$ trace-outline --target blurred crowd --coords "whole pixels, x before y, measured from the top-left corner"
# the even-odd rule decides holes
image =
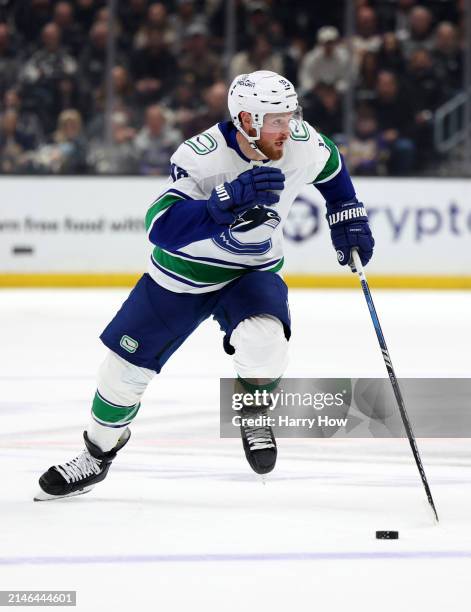
[[[345,2],[314,2],[310,0],[235,0],[235,48],[232,57],[226,58],[226,2],[222,0],[116,0],[116,18],[111,22],[106,0],[0,0],[0,173],[45,174],[121,174],[168,175],[169,157],[181,141],[226,118],[227,83],[237,74],[262,68],[285,74],[298,88],[305,118],[320,131],[335,139],[348,155],[351,170],[357,174],[374,175],[418,173],[434,165],[436,158],[432,143],[434,111],[462,89],[464,23],[464,0],[355,0],[355,36],[348,42],[343,34]],[[113,146],[106,146],[107,44],[110,28],[117,42],[112,72],[113,100],[109,137]],[[354,84],[353,138],[347,143],[343,113],[345,93],[351,80]]]

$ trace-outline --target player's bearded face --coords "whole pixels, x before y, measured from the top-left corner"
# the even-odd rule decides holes
[[[290,121],[292,117],[293,113],[269,113],[264,116],[264,121],[260,135],[260,139],[256,141],[256,145],[267,158],[273,160],[278,160],[283,156],[285,144],[290,135]],[[255,129],[251,135],[255,135]]]

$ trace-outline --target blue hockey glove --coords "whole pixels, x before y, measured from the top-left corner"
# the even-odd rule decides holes
[[[212,192],[207,204],[208,212],[217,223],[223,225],[231,225],[240,214],[257,205],[273,205],[279,201],[279,195],[272,190],[282,191],[284,187],[285,175],[277,168],[261,166],[245,171],[234,180],[217,186]]]
[[[326,217],[329,224],[332,242],[337,254],[338,261],[342,265],[346,265],[350,262],[351,252],[351,248],[357,248],[362,264],[366,265],[371,258],[373,253],[373,248],[375,243],[369,226],[367,214],[363,204],[355,200],[346,202],[331,204],[327,203],[327,213]]]

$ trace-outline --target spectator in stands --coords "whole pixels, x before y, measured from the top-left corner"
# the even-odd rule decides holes
[[[461,44],[464,46],[467,29],[467,24],[466,20],[467,16],[467,4],[466,0],[458,0],[456,5],[457,13],[457,17],[456,22],[459,33]]]
[[[366,51],[377,53],[381,45],[381,37],[378,32],[377,17],[375,10],[369,6],[362,6],[357,10],[356,23],[356,33],[353,39],[353,47],[355,56],[355,60],[358,65],[361,61],[362,56]]]
[[[185,137],[189,138],[203,131],[212,125],[218,123],[227,119],[227,98],[228,92],[226,84],[221,81],[214,84],[205,91],[203,96],[204,106],[200,113],[196,114],[195,118],[185,126]]]
[[[112,140],[110,148],[104,141],[102,137],[92,141],[88,149],[87,160],[88,165],[91,172],[97,174],[134,174],[138,171],[137,154],[134,142],[136,131],[128,124],[126,114],[119,112],[115,112],[112,117]]]
[[[20,132],[27,134],[33,144],[32,146],[35,147],[44,140],[44,134],[42,125],[38,116],[35,112],[24,108],[23,100],[17,89],[11,88],[5,92],[3,99],[3,112],[10,110],[15,110],[17,117],[17,127]]]
[[[268,23],[268,33],[267,38],[271,43],[273,50],[281,55],[283,66],[283,75],[297,87],[298,81],[298,69],[300,60],[306,51],[306,44],[300,48],[295,44],[291,46],[286,38],[284,28],[284,24],[280,21],[273,19],[271,11],[270,14],[270,19]]]
[[[442,85],[439,81],[433,63],[431,54],[425,49],[418,49],[412,55],[408,63],[407,70],[407,84],[409,94],[416,111],[431,117],[432,113],[443,100]]]
[[[443,89],[446,97],[449,98],[456,94],[462,89],[463,83],[463,58],[459,43],[458,31],[454,25],[448,22],[441,22],[436,29],[435,42],[433,52],[433,59],[437,75]]]
[[[77,78],[73,77],[64,77],[58,84],[58,92],[55,103],[54,110],[54,116],[56,117],[63,111],[72,108],[77,108],[84,117],[88,118],[91,110],[91,98],[90,94],[86,89],[81,87]]]
[[[332,85],[320,83],[302,99],[303,115],[306,120],[318,129],[334,138],[341,133],[343,128],[342,105],[342,100],[337,89]]]
[[[136,104],[136,97],[132,81],[128,71],[124,66],[115,66],[112,71],[113,96],[111,110],[112,113],[120,113],[120,116],[125,117],[127,124],[134,127],[138,125],[141,119],[138,106]],[[91,120],[87,126],[87,133],[90,138],[94,139],[98,139],[104,135],[105,125],[106,85],[105,81],[96,91],[93,101],[93,111]]]
[[[200,88],[205,88],[221,78],[222,74],[222,68],[220,60],[217,55],[212,52],[209,47],[208,32],[205,25],[197,23],[193,23],[188,29],[184,49],[179,61],[179,66],[181,74],[186,76],[186,80],[193,79]]]
[[[74,109],[70,109],[62,112],[59,116],[57,130],[54,136],[54,140],[58,148],[60,155],[60,173],[81,174],[86,170],[86,146],[82,129],[82,119],[80,113]]]
[[[299,67],[302,60],[308,51],[308,47],[307,40],[298,36],[294,36],[288,43],[284,51],[283,57],[284,57],[286,72],[290,81],[296,86],[297,90],[301,91],[299,85]]]
[[[410,13],[410,30],[402,39],[402,46],[406,59],[409,59],[414,52],[419,49],[425,49],[429,51],[433,50],[433,38],[432,34],[433,18],[431,11],[423,6],[415,6]]]
[[[250,45],[251,40],[257,36],[262,35],[269,39],[273,42],[271,35],[272,35],[272,23],[271,10],[264,1],[253,1],[247,3],[247,14],[245,26],[239,36],[242,32],[243,36],[239,41],[244,48]]]
[[[22,75],[25,81],[29,83],[34,83],[44,81],[55,81],[65,75],[69,76],[75,75],[77,68],[77,64],[74,58],[67,53],[61,45],[61,33],[60,29],[56,24],[51,22],[44,27],[41,33],[41,44],[39,48],[25,64],[22,71]]]
[[[317,44],[313,49],[305,55],[300,66],[299,77],[300,93],[312,91],[317,84],[322,83],[335,86],[341,92],[347,88],[349,75],[353,68],[350,61],[347,50],[339,43],[339,32],[334,26],[324,26],[318,31],[317,40]]]
[[[159,100],[172,90],[178,78],[178,66],[175,58],[168,48],[161,36],[160,30],[153,30],[149,32],[146,46],[134,53],[131,62],[131,71],[136,82],[136,88],[138,103],[144,106]]]
[[[380,175],[386,173],[386,164],[389,156],[384,142],[382,141],[377,119],[374,113],[371,109],[364,107],[357,110],[354,129],[354,135],[348,147],[348,164],[353,173],[357,175]]]
[[[41,119],[46,132],[54,130],[56,114],[61,96],[61,85],[64,80],[76,78],[77,64],[75,59],[65,51],[61,45],[61,33],[59,27],[54,23],[50,23],[43,27],[41,35],[41,46],[24,65],[20,73],[20,81],[24,88],[23,95],[30,98]]]
[[[445,101],[442,88],[433,65],[431,54],[425,49],[418,49],[411,56],[407,69],[407,87],[414,112],[414,131],[413,135],[416,145],[421,152],[419,163],[423,166],[434,159],[433,140],[433,113],[440,103]]]
[[[128,70],[123,66],[115,66],[112,70],[113,91],[113,95],[115,107],[116,110],[126,111],[129,117],[132,117],[135,104],[135,97],[133,84]]]
[[[0,23],[0,96],[3,96],[6,90],[16,82],[17,74],[19,67],[19,61],[18,56],[11,44],[11,34],[10,27],[4,23]]]
[[[399,40],[395,33],[391,32],[386,32],[382,38],[382,43],[378,55],[378,64],[381,69],[393,72],[397,75],[401,74],[404,70],[405,63]]]
[[[125,24],[126,35],[130,46],[132,41],[148,14],[148,0],[129,0],[126,2],[118,3],[118,12],[121,23]]]
[[[209,17],[209,30],[212,36],[212,46],[219,52],[224,52],[225,40],[224,36],[226,20],[226,3],[221,0],[215,6],[214,10]],[[243,47],[242,40],[245,36],[248,18],[247,17],[247,9],[245,0],[234,0],[234,27],[236,35],[236,43],[235,41],[236,50],[239,50]]]
[[[372,100],[375,96],[376,85],[379,69],[378,54],[368,51],[363,54],[360,66],[356,90],[356,99],[359,101]]]
[[[54,134],[51,142],[40,147],[34,156],[33,162],[35,172],[42,174],[46,173],[59,174],[83,174],[86,170],[86,146],[82,131],[82,120],[79,112],[74,109],[68,109],[59,114],[57,125],[57,129]]]
[[[109,25],[110,23],[110,12],[108,6],[103,6],[96,11],[95,16],[94,23],[104,23]]]
[[[389,169],[392,174],[406,174],[412,171],[415,161],[415,149],[412,139],[414,131],[414,112],[410,98],[399,86],[397,78],[393,73],[386,71],[380,71],[377,82],[376,91],[376,98],[373,105],[381,131],[381,136],[390,153]]]
[[[27,43],[36,41],[42,32],[45,25],[51,21],[52,13],[52,0],[24,0],[21,2],[17,2],[15,9],[15,19],[16,27]]]
[[[105,4],[105,0],[74,0],[75,8],[75,19],[85,33],[89,31],[93,24],[95,17],[96,10]]]
[[[2,174],[9,173],[14,173],[20,171],[25,161],[24,153],[33,149],[34,143],[30,135],[22,131],[18,127],[18,118],[16,110],[6,110],[1,119],[0,144],[0,168]]]
[[[190,137],[195,134],[188,127],[199,112],[201,112],[202,101],[197,91],[196,86],[193,80],[188,81],[182,77],[173,92],[171,92],[162,100],[162,104],[167,110],[166,114],[171,124],[178,127],[182,132],[185,138]]]
[[[168,125],[161,107],[157,105],[152,105],[146,109],[145,120],[145,124],[135,138],[135,145],[137,153],[139,170],[139,174],[146,175],[167,175],[169,170],[169,159],[173,153],[182,141],[182,134],[176,129]]]
[[[90,28],[88,43],[80,57],[79,63],[80,69],[80,76],[84,87],[95,91],[104,83],[105,77],[108,29],[108,24],[101,22],[97,22]],[[118,57],[115,59],[116,63],[123,63],[122,58],[118,52]]]
[[[301,39],[305,41],[307,48],[312,47],[315,41],[315,35],[321,26],[326,24],[339,25],[335,22],[334,13],[342,20],[342,16],[339,15],[342,11],[335,7],[335,3],[323,2],[319,2],[315,3],[315,11],[313,4],[304,0],[278,0],[275,2],[270,2],[270,12],[273,19],[283,24],[285,34],[291,41],[295,39]]]
[[[383,31],[390,31],[402,37],[407,36],[410,30],[410,12],[411,10],[417,2],[417,0],[397,0],[390,2],[380,3],[377,9]]]
[[[81,28],[74,20],[74,10],[70,2],[60,1],[54,6],[53,21],[60,29],[64,48],[72,55],[76,57],[82,49],[85,37]]]
[[[196,22],[206,24],[206,19],[201,15],[197,14],[194,0],[177,0],[176,12],[170,15],[169,20],[170,25],[175,34],[175,39],[172,51],[177,54],[180,50],[183,42],[185,39],[189,27]]]
[[[283,74],[284,72],[284,66],[283,59],[280,53],[274,51],[270,41],[266,36],[262,35],[254,37],[248,51],[242,51],[234,55],[230,64],[230,77],[232,81],[238,74],[243,74],[258,70],[267,70]]]
[[[158,2],[149,6],[147,13],[147,17],[138,30],[135,35],[133,45],[135,49],[140,49],[146,46],[150,30],[158,30],[167,47],[171,49],[175,46],[177,37],[174,29],[170,22],[166,6],[162,2]]]
[[[281,21],[276,20],[272,17],[270,21],[268,32],[268,36],[273,44],[274,49],[283,53],[286,53],[289,43],[289,42],[285,34],[284,25]]]
[[[410,14],[412,10],[417,3],[417,0],[398,0],[397,7],[394,8],[395,18],[395,31],[398,35],[405,34],[406,36],[410,33],[411,23],[411,18]]]
[[[127,54],[130,49],[129,45],[130,41],[128,36],[123,32],[123,28],[118,15],[116,15],[111,25],[110,12],[108,6],[104,6],[97,11],[95,15],[95,24],[99,24],[102,23],[112,30],[116,49],[123,53]],[[120,56],[120,62],[123,62],[123,56]]]
[[[16,111],[15,137],[9,136],[10,150],[17,150],[25,134],[39,151],[37,157],[29,148],[17,156],[22,170],[29,169],[36,158],[39,171],[63,171],[44,162],[58,144],[53,134],[65,133],[58,128],[65,115],[67,125],[78,127],[92,137],[89,154],[92,172],[139,171],[135,147],[151,132],[142,129],[137,140],[133,138],[144,124],[149,131],[149,112],[158,125],[157,102],[165,116],[162,133],[175,127],[189,137],[226,117],[225,86],[221,81],[226,13],[225,0],[128,0],[116,3],[119,18],[110,26],[108,0],[0,0],[0,88],[1,112]],[[337,3],[311,3],[303,0],[235,0],[236,52],[230,64],[230,76],[259,69],[278,71],[298,85],[306,118],[320,129],[342,138],[342,95],[350,78],[356,81],[356,104],[369,106],[357,123],[357,157],[372,151],[375,121],[379,132],[379,166],[360,161],[358,172],[409,172],[414,162],[414,142],[421,150],[421,161],[432,151],[431,120],[436,107],[462,90],[462,57],[465,0],[355,0],[357,33],[353,41],[355,52],[351,58],[340,37],[343,15]],[[104,156],[109,152],[103,144],[105,124],[107,38],[110,27],[118,37],[113,78],[113,145],[109,164]],[[18,168],[13,155],[7,165]],[[66,115],[73,108],[79,118]],[[13,114],[7,121],[11,130]],[[205,28],[208,18],[212,28]]]

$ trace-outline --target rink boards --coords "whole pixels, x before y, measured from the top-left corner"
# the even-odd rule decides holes
[[[1,181],[2,201],[0,208],[0,286],[120,286],[132,284],[145,268],[150,250],[144,231],[144,214],[166,182],[163,178],[123,177],[3,177]],[[358,195],[366,204],[377,245],[373,262],[368,269],[371,284],[380,287],[415,288],[471,288],[471,251],[468,246],[471,233],[471,189],[469,181],[449,179],[400,179],[364,178],[354,180]],[[291,287],[356,287],[357,279],[338,265],[330,241],[323,200],[315,188],[308,184],[295,202],[284,228],[286,261],[283,273]]]

